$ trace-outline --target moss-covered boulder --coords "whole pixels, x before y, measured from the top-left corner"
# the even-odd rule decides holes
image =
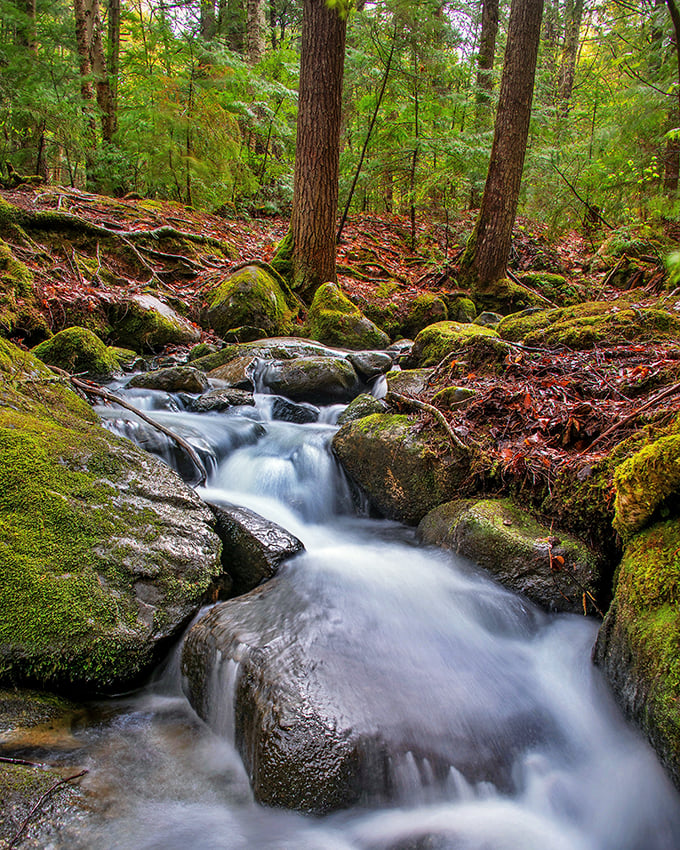
[[[216,352],[201,357],[191,362],[193,366],[209,373],[219,367],[226,365],[239,358],[260,358],[266,360],[287,360],[305,356],[337,356],[338,352],[317,343],[293,337],[278,337],[280,338],[262,339],[253,342],[228,345]]]
[[[424,293],[413,299],[409,306],[401,328],[403,335],[413,339],[421,330],[429,325],[448,320],[449,316],[447,306],[443,299],[431,293]]]
[[[583,613],[585,607],[592,613],[599,597],[600,572],[597,559],[588,548],[570,535],[555,532],[549,527],[543,525],[509,499],[457,500],[439,506],[424,517],[418,528],[419,538],[425,543],[453,549],[492,573],[503,585],[525,596],[547,610],[577,613]]]
[[[355,350],[370,349],[385,349],[389,344],[389,337],[364,315],[359,308],[347,298],[336,284],[329,282],[319,287],[315,293],[307,317],[308,334],[311,339],[320,341],[327,345]]]
[[[663,309],[648,307],[638,307],[625,300],[617,302],[589,302],[569,307],[541,311],[529,314],[506,317],[499,325],[498,332],[502,339],[538,346],[555,346],[562,345],[579,350],[589,349],[598,344],[613,344],[631,342],[644,342],[665,339],[680,340],[680,320]]]
[[[627,545],[618,573],[615,598],[599,632],[594,654],[595,661],[603,670],[618,700],[626,712],[643,730],[669,771],[676,784],[680,786],[680,527],[676,519],[657,524],[633,537]]]
[[[301,357],[293,360],[269,361],[260,364],[254,376],[255,385],[271,393],[284,396],[294,401],[303,401],[315,404],[331,404],[351,401],[361,390],[361,383],[355,370],[347,359],[336,357]]]
[[[167,465],[100,427],[90,407],[64,385],[36,358],[0,340],[0,623],[0,679],[82,692],[118,690],[136,683],[156,663],[161,653],[198,607],[214,575],[220,574],[219,541],[211,527],[213,519],[207,508]]]
[[[567,306],[579,303],[582,299],[579,290],[562,275],[552,273],[544,271],[531,272],[520,275],[519,280],[527,286],[535,290],[558,306]]]
[[[435,393],[432,400],[433,405],[450,410],[459,409],[469,404],[476,394],[475,390],[468,387],[451,386],[447,386]]]
[[[224,336],[234,329],[245,326],[261,328],[267,336],[275,336],[284,335],[291,330],[291,321],[294,314],[279,283],[266,271],[258,266],[252,265],[239,269],[218,286],[205,294],[208,305],[206,320],[211,328],[220,336]]]
[[[390,414],[373,414],[342,426],[333,438],[333,449],[348,474],[367,494],[373,505],[386,517],[399,520],[408,524],[417,524],[424,515],[437,505],[449,500],[464,489],[469,471],[469,457],[462,451],[454,452],[446,436],[433,429],[425,431],[407,416]]]
[[[542,306],[546,303],[543,298],[532,290],[507,278],[495,282],[492,286],[482,289],[476,286],[472,287],[472,295],[475,302],[481,309],[506,315],[532,307]]]
[[[46,364],[58,367],[72,373],[87,373],[92,376],[108,377],[121,369],[120,359],[116,352],[107,346],[92,331],[78,327],[72,327],[61,331],[38,345],[31,351],[35,356]]]
[[[469,323],[463,323],[450,321],[436,323],[422,330],[416,337],[411,355],[412,364],[422,367],[436,365],[448,355],[460,350],[475,337],[481,336],[498,337],[497,332],[490,328],[483,327]]]
[[[132,377],[128,383],[129,387],[158,390],[168,392],[184,392],[193,394],[202,393],[209,389],[209,382],[204,372],[189,366],[179,366],[175,367],[169,367],[148,372],[143,372]]]
[[[46,319],[38,308],[33,287],[33,276],[27,266],[16,258],[7,244],[0,239],[0,334],[7,336],[23,336],[30,343],[35,343],[48,336],[50,332]]]
[[[675,434],[662,437],[634,454],[617,467],[614,474],[615,498],[615,508],[614,527],[625,541],[656,517],[663,518],[663,512],[668,516],[673,506],[677,507],[680,497],[680,435]]]
[[[249,355],[244,355],[230,360],[226,363],[209,371],[208,374],[211,379],[219,380],[231,388],[246,390],[252,390],[254,385],[252,375],[254,366],[257,362],[257,357]]]
[[[450,293],[442,293],[440,296],[447,306],[448,316],[449,320],[465,323],[472,322],[477,315],[478,311],[474,301],[468,296],[459,292],[452,292]]]
[[[425,392],[429,388],[429,384],[435,370],[431,368],[424,368],[422,369],[408,369],[391,371],[386,375],[387,379],[388,391],[409,395],[418,395]]]
[[[342,426],[346,423],[354,421],[376,413],[385,413],[387,410],[387,404],[382,400],[380,400],[367,393],[362,393],[353,400],[346,408],[338,419],[338,425]]]
[[[109,316],[112,328],[111,337],[117,344],[140,352],[156,350],[168,345],[192,345],[200,341],[200,330],[163,301],[151,294],[140,294],[113,306],[110,311]]]

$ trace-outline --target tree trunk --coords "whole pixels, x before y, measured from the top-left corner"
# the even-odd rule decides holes
[[[117,127],[118,88],[120,65],[120,43],[121,21],[121,0],[108,0],[108,65],[111,93],[113,124],[114,133]]]
[[[680,175],[680,142],[676,139],[668,139],[664,162],[664,189],[667,196],[673,199],[677,197],[679,179]],[[676,113],[676,120],[680,123],[680,11],[675,0],[666,0],[673,26],[674,32],[675,49],[678,69],[678,81],[679,85],[678,92],[678,109]]]
[[[478,66],[476,82],[476,123],[481,124],[483,114],[488,108],[490,101],[490,96],[493,86],[493,73],[496,41],[499,19],[499,0],[482,0],[482,21],[478,57]]]
[[[208,41],[215,37],[217,30],[217,19],[214,0],[201,0],[200,5],[200,21],[199,25],[201,37]]]
[[[567,115],[573,87],[579,44],[579,37],[584,5],[584,0],[567,0],[565,15],[566,20],[563,47],[561,55],[558,76],[558,107],[559,113],[563,118]]]
[[[478,220],[463,257],[463,272],[480,291],[488,290],[505,275],[510,248],[528,136],[543,5],[543,0],[513,0],[508,28],[508,35],[490,163]]]
[[[293,286],[305,297],[311,297],[318,286],[327,281],[336,281],[336,253],[335,230],[338,200],[339,141],[340,137],[342,81],[345,55],[346,19],[334,8],[330,8],[324,0],[304,0],[293,203],[290,232],[293,248]]]
[[[74,0],[74,10],[81,79],[81,94],[93,138],[91,148],[95,147],[94,110],[92,109],[95,96],[90,77],[94,76],[96,80],[96,99],[101,112],[101,120],[102,136],[105,141],[111,142],[116,125],[114,99],[108,77],[102,35],[102,27],[99,9],[99,0]]]
[[[252,64],[256,64],[263,57],[265,50],[265,13],[263,0],[246,0],[246,41],[248,61]]]
[[[17,27],[17,41],[25,48],[37,58],[38,52],[38,47],[36,31],[36,0],[24,0],[18,5],[27,17],[21,25]]]

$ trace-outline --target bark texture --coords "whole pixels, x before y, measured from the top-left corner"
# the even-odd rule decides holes
[[[558,85],[558,95],[559,111],[562,116],[567,115],[574,83],[576,64],[579,46],[579,37],[584,5],[584,0],[568,0],[565,12],[566,21],[563,48],[560,61]]]
[[[293,205],[290,228],[293,245],[293,285],[304,298],[309,298],[321,283],[336,280],[336,221],[338,201],[338,179],[342,81],[345,51],[346,21],[335,8],[330,8],[324,0],[304,0]]]
[[[477,87],[476,100],[479,107],[487,106],[490,100],[490,93],[493,87],[493,70],[495,54],[495,50],[499,19],[499,0],[482,0],[482,20],[478,58],[478,67],[476,83]]]
[[[534,81],[544,0],[512,0],[507,42],[490,163],[478,221],[463,258],[463,264],[470,279],[480,290],[488,289],[505,275],[518,201],[529,128]]]
[[[668,139],[664,160],[664,189],[667,196],[674,199],[677,195],[680,173],[680,141],[676,139]],[[674,34],[674,44],[678,68],[678,80],[680,84],[680,11],[675,0],[666,0],[673,26]],[[680,87],[678,93],[679,102],[675,117],[675,121],[680,121]]]
[[[246,0],[246,31],[247,53],[248,59],[251,64],[257,63],[263,57],[265,50],[265,12],[263,0]]]

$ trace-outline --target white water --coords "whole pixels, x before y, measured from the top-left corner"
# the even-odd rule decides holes
[[[267,399],[230,415],[187,415],[164,401],[163,421],[189,437],[213,459],[213,473],[202,495],[213,501],[239,502],[276,521],[304,540],[307,551],[282,569],[280,605],[291,599],[291,610],[273,612],[295,630],[295,639],[318,655],[321,680],[341,713],[346,710],[370,727],[399,735],[414,746],[393,754],[391,768],[392,804],[350,810],[320,819],[256,806],[233,743],[232,697],[239,666],[233,660],[216,669],[211,684],[213,734],[193,713],[181,693],[176,656],[155,683],[139,695],[104,708],[96,723],[80,732],[91,768],[88,785],[108,807],[101,826],[84,828],[67,846],[147,850],[497,850],[676,850],[680,845],[680,801],[650,749],[624,721],[589,658],[597,624],[575,616],[550,617],[499,587],[454,556],[414,546],[411,532],[396,524],[352,516],[350,491],[328,452],[333,424],[294,425],[269,421]],[[502,788],[456,768],[457,752],[478,753],[480,764],[497,757],[512,762]],[[423,751],[452,764],[443,781]]]

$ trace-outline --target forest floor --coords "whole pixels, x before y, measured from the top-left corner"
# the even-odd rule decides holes
[[[466,369],[464,364],[448,363],[438,376],[444,384],[454,382],[475,390],[474,399],[462,410],[442,411],[461,440],[480,443],[497,459],[502,474],[548,485],[565,464],[585,468],[644,424],[665,425],[680,411],[680,347],[677,340],[642,342],[633,339],[614,345],[603,343],[586,350],[516,346],[499,371]],[[229,246],[227,261],[221,251],[180,251],[142,247],[106,257],[104,244],[76,245],[67,237],[42,242],[36,235],[31,246],[8,243],[13,252],[33,273],[37,297],[56,332],[66,302],[95,303],[140,291],[150,286],[187,305],[189,315],[198,316],[207,290],[236,267],[252,260],[269,261],[288,226],[284,218],[227,219],[168,202],[112,199],[58,187],[2,192],[7,202],[31,211],[58,211],[122,234],[171,226],[182,232],[207,236]],[[339,282],[351,299],[389,303],[405,307],[419,293],[455,290],[456,261],[475,220],[469,212],[447,226],[423,219],[417,229],[416,248],[411,247],[410,221],[397,215],[355,216],[346,226],[338,252]],[[611,271],[589,271],[599,242],[573,231],[554,241],[541,226],[520,218],[516,224],[511,267],[517,273],[542,269],[563,274],[582,300],[616,301],[623,294],[610,285]],[[662,258],[649,257],[650,273],[638,281],[646,285],[625,293],[635,310],[658,305],[664,281]],[[419,399],[428,403],[441,384],[434,383]],[[665,306],[677,319],[680,300],[674,297]],[[105,276],[99,270],[107,265],[113,275]]]

